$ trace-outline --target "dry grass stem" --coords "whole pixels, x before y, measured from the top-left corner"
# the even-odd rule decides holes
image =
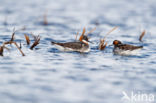
[[[21,52],[22,56],[26,56],[25,55],[18,45],[17,44],[16,42],[12,41],[7,41],[9,42],[5,42],[3,43],[3,47],[8,44],[14,44],[20,52]]]
[[[28,35],[24,34],[27,44],[28,45],[30,45],[30,40]]]
[[[96,30],[96,27],[94,28],[87,33],[86,35],[90,34],[91,33]]]
[[[142,42],[142,38],[143,38],[146,32],[145,29],[141,34],[139,38],[139,41]]]
[[[39,35],[34,37],[36,38],[34,39],[35,41],[30,48],[32,51],[34,47],[38,45],[40,40],[40,36]]]
[[[116,27],[118,26],[115,27],[109,31],[103,39],[100,39],[99,50],[104,50],[106,48],[107,44],[107,42],[105,42],[106,37],[113,31],[118,28]]]
[[[119,27],[116,27],[118,26],[115,27],[108,32],[104,38],[104,39],[112,32]]]
[[[77,42],[77,37],[79,34],[79,30],[76,35],[75,39]]]
[[[12,36],[10,41],[14,41],[15,32],[16,32],[14,27],[13,31]]]
[[[100,39],[99,50],[104,50],[106,48],[107,44],[107,41],[106,44],[104,39]]]
[[[25,55],[23,52],[17,44],[16,42],[13,42],[20,52],[21,52],[22,56],[26,56]]]
[[[83,30],[82,35],[84,35],[86,30],[84,26]]]
[[[3,51],[4,47],[2,46],[0,46],[0,56],[3,56]]]
[[[22,47],[21,41],[20,40],[20,50]]]
[[[48,25],[47,14],[46,12],[43,17],[43,23],[44,25]]]
[[[30,33],[31,35],[34,39],[35,41],[36,39],[36,37],[32,32]]]

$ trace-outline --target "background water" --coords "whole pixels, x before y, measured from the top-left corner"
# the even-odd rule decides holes
[[[122,92],[123,91],[130,95],[130,92],[150,94],[148,93],[156,94],[156,42],[156,32],[155,28],[156,22],[155,20],[156,16],[156,11],[155,0],[88,0],[0,0],[0,43],[9,40],[11,37],[13,28],[19,29],[25,26],[26,29],[16,32],[15,38],[18,43],[22,41],[22,50],[27,55],[23,58],[14,45],[7,47],[11,49],[10,51],[5,50],[4,57],[0,57],[0,103],[123,103],[121,99],[123,95]],[[83,54],[73,52],[67,53],[59,51],[52,46],[50,42],[52,40],[63,42],[70,41],[74,41],[76,32],[78,31],[82,31],[83,27],[86,27],[88,31],[95,27],[97,27],[96,31],[89,35],[94,44],[90,44],[91,50],[89,53]],[[117,25],[119,28],[107,37],[107,41],[110,45],[114,39],[118,39],[126,43],[144,46],[143,50],[141,50],[139,54],[131,56],[124,56],[114,55],[112,52],[112,47],[108,47],[103,51],[97,50],[99,39],[105,36],[107,32]],[[27,46],[24,37],[24,33],[26,33],[33,39],[30,34],[31,32],[36,35],[40,35],[41,39],[40,44],[32,52]],[[139,42],[138,39],[141,32],[144,28],[147,32],[143,39],[143,43]],[[42,25],[43,21],[43,15],[47,12],[48,25],[46,26]]]

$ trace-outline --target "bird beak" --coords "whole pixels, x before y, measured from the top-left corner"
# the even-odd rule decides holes
[[[92,41],[88,41],[89,43],[94,44]]]
[[[92,38],[90,37],[88,37],[88,41],[89,43],[94,44],[93,42],[89,40],[90,39]]]
[[[109,44],[111,45],[107,45],[109,46],[113,46],[113,44]]]

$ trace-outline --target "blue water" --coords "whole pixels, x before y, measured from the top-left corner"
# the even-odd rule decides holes
[[[0,0],[0,45],[5,41],[10,40],[12,34],[13,28],[18,29],[25,27],[25,30],[16,31],[15,39],[18,43],[22,41],[22,50],[27,55],[23,58],[14,45],[6,47],[10,48],[10,51],[4,50],[4,57],[0,57],[0,103],[124,103],[121,99],[123,95],[122,92],[124,91],[129,94],[132,92],[149,93],[156,94],[156,42],[156,32],[155,28],[156,22],[155,20],[156,16],[156,11],[155,0],[99,0],[11,0]],[[89,36],[94,44],[90,44],[91,52],[83,54],[75,52],[60,52],[51,45],[50,41],[53,40],[63,42],[75,40],[76,31],[81,31],[85,26],[88,31],[95,27],[98,28],[92,33]],[[122,42],[137,45],[143,45],[144,47],[137,55],[127,56],[114,55],[112,52],[113,47],[108,47],[103,51],[97,50],[99,41],[99,39],[105,36],[107,32],[117,25],[118,29],[112,32],[105,40],[111,45],[114,39],[122,40]],[[42,36],[40,43],[32,52],[26,44],[24,37],[25,33],[29,35],[31,39],[31,44],[33,41],[33,37],[31,37],[31,33]],[[146,34],[143,38],[143,42],[139,42],[138,38],[140,34],[145,28]],[[47,12],[48,25],[43,25],[43,15]]]

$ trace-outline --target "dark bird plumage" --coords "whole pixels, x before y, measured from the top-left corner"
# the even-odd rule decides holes
[[[123,44],[122,42],[118,40],[115,40],[113,41],[114,49],[117,48],[121,49],[122,50],[132,50],[130,51],[143,48],[143,46],[136,46],[127,44]]]
[[[57,43],[52,41],[51,43],[54,44],[67,48],[76,49],[80,49],[85,46],[90,47],[86,44],[81,42],[73,42],[61,43]]]

